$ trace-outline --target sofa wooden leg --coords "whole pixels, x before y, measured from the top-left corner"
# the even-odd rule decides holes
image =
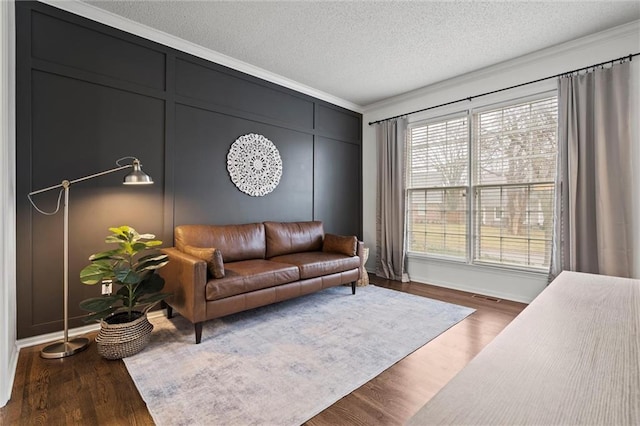
[[[352,294],[355,295],[356,293],[356,283],[358,282],[354,281],[351,284],[352,290]]]
[[[161,303],[162,307],[166,309],[166,318],[171,319],[173,316],[173,311],[172,307],[168,304],[166,302],[162,301]]]
[[[199,322],[194,324],[195,333],[195,337],[196,343],[197,344],[201,343],[202,331],[203,326],[203,322]]]

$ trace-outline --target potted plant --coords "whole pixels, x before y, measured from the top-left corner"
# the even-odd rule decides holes
[[[170,294],[161,293],[165,280],[155,272],[168,263],[168,255],[148,251],[161,245],[163,241],[155,240],[154,234],[140,234],[133,228],[125,225],[115,228],[108,228],[111,233],[104,242],[111,244],[118,244],[118,248],[94,254],[89,257],[91,263],[80,272],[81,283],[92,285],[110,281],[115,288],[113,293],[84,300],[79,304],[81,308],[91,312],[86,321],[100,320],[101,328],[96,338],[98,351],[104,358],[117,359],[132,355],[143,349],[147,342],[153,328],[146,315],[149,309]]]

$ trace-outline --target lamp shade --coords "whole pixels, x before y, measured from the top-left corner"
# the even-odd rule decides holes
[[[133,161],[133,170],[124,177],[123,184],[128,185],[142,185],[153,184],[153,181],[151,177],[142,171],[142,167],[138,159]]]

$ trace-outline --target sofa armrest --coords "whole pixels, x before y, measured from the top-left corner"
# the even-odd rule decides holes
[[[163,291],[173,294],[165,300],[173,308],[193,323],[197,323],[206,320],[206,311],[205,288],[207,281],[207,266],[205,261],[185,253],[173,247],[161,249],[161,252],[168,255],[169,261],[163,268],[158,269],[158,273],[165,279],[165,285]]]

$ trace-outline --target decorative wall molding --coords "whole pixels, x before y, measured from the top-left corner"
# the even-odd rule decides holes
[[[231,146],[227,155],[227,169],[232,181],[240,191],[252,196],[263,196],[272,192],[279,184],[283,169],[282,162],[278,149],[271,141],[262,135],[251,133],[239,137]]]
[[[362,106],[329,94],[266,70],[196,44],[153,28],[144,25],[78,0],[38,0],[41,2],[66,11],[121,30],[184,52],[219,64],[313,97],[356,112],[362,112]]]

